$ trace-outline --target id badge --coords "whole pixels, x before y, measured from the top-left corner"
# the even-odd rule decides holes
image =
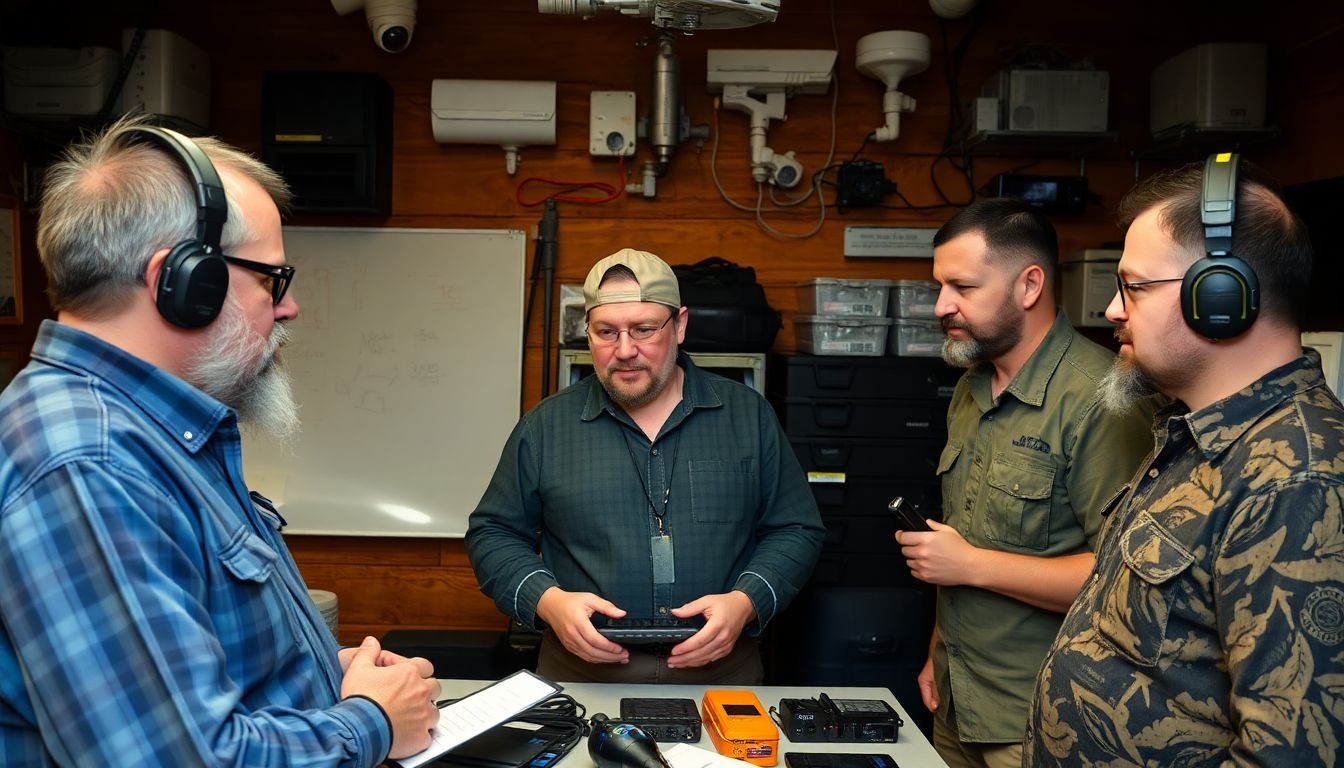
[[[654,584],[671,584],[675,582],[675,575],[672,539],[670,535],[651,536],[651,547],[653,578]]]

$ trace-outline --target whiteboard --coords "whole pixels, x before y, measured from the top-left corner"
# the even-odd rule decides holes
[[[293,338],[280,353],[292,372],[303,432],[288,449],[263,434],[244,429],[244,471],[249,487],[273,499],[288,522],[286,534],[460,537],[491,476],[504,444],[519,415],[522,373],[521,349],[526,236],[522,231],[285,227],[286,260],[297,268],[291,291],[299,304],[299,316],[288,323]]]

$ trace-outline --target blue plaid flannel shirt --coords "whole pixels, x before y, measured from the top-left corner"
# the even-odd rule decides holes
[[[370,700],[339,700],[341,673],[336,649],[277,530],[279,524],[252,504],[242,478],[240,436],[234,412],[180,380],[85,333],[47,320],[40,330],[30,364],[0,396],[0,753],[6,766],[103,765],[372,766],[382,761],[391,746],[388,720]]]

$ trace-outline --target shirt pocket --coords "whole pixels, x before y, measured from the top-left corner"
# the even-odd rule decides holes
[[[278,556],[272,548],[245,527],[240,527],[218,553],[218,557],[223,567],[238,580],[262,584],[268,581],[275,569]]]
[[[1119,541],[1121,564],[1102,597],[1097,619],[1099,634],[1120,655],[1142,666],[1154,666],[1160,658],[1173,599],[1173,579],[1188,569],[1194,561],[1194,556],[1146,512],[1140,512],[1132,526],[1121,534]]]
[[[718,523],[753,524],[760,500],[759,481],[755,461],[751,459],[736,460],[693,460],[688,463],[689,471],[692,518],[697,523]]]
[[[1046,549],[1049,541],[1051,508],[1055,471],[1054,464],[1034,461],[1018,455],[996,453],[990,464],[988,478],[989,489],[986,507],[985,533],[989,539],[1012,547],[1038,551]]]

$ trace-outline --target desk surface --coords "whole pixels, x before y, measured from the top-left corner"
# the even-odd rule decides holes
[[[815,752],[884,753],[894,758],[901,768],[946,768],[946,764],[914,725],[908,714],[887,688],[869,687],[801,687],[758,686],[750,688],[767,708],[778,707],[780,698],[813,698],[823,691],[833,698],[860,699],[881,699],[895,708],[906,724],[899,729],[899,742],[878,744],[837,743],[792,743],[781,732],[778,768],[786,767],[782,755],[787,752]],[[591,683],[562,683],[564,691],[586,707],[588,718],[599,711],[613,716],[619,714],[621,698],[630,697],[692,698],[699,706],[704,690],[720,686],[595,684]],[[488,685],[484,680],[440,680],[442,697],[459,697]],[[558,764],[558,768],[580,768],[593,764],[582,741]],[[703,734],[698,746],[713,752],[713,746],[707,734]]]

